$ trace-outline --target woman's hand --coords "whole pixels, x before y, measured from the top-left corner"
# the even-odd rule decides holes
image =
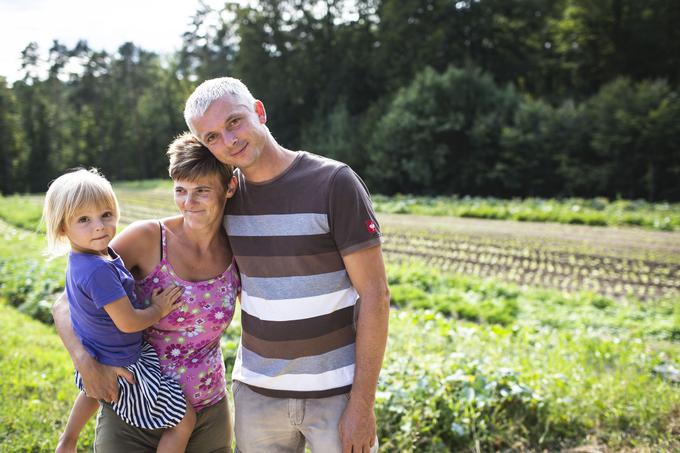
[[[79,358],[76,366],[81,376],[86,395],[89,397],[112,403],[117,401],[119,388],[117,378],[119,375],[133,385],[135,382],[133,373],[123,367],[117,367],[105,365],[100,363],[87,353],[81,358]]]

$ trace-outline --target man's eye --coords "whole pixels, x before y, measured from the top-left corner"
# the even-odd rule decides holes
[[[207,137],[206,140],[207,143],[213,143],[215,140],[215,136],[213,135],[211,135]]]
[[[233,127],[238,125],[240,121],[240,118],[235,118],[230,121],[230,125]]]

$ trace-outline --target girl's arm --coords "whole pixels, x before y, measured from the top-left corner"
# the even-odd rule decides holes
[[[155,324],[162,318],[174,310],[178,301],[184,290],[184,288],[173,285],[162,290],[158,289],[153,289],[151,305],[144,309],[137,309],[133,307],[128,297],[124,296],[104,306],[104,309],[111,318],[118,329],[126,333],[131,333],[141,331]]]

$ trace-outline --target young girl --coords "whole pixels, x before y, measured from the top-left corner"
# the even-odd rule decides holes
[[[178,383],[160,372],[159,360],[153,348],[142,340],[142,331],[173,311],[184,289],[176,286],[154,291],[149,307],[141,307],[134,293],[134,279],[126,269],[121,259],[108,245],[115,235],[119,212],[118,203],[110,183],[95,170],[81,169],[62,175],[51,184],[46,195],[43,215],[47,231],[48,251],[52,256],[60,255],[70,247],[66,277],[66,292],[69,304],[73,328],[86,350],[102,364],[125,367],[134,374],[135,383],[131,384],[119,377],[119,396],[117,401],[106,402],[121,419],[136,427],[151,429],[167,428],[158,446],[158,452],[184,451],[195,424],[195,412],[186,401]],[[56,451],[60,453],[75,452],[78,435],[86,423],[99,407],[99,402],[85,394],[80,375],[76,370],[76,382],[81,391],[75,402]]]

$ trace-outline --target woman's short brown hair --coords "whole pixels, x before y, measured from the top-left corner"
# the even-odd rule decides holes
[[[167,153],[170,161],[168,170],[171,178],[176,181],[180,180],[193,181],[205,176],[215,175],[218,176],[224,188],[226,188],[233,175],[233,167],[222,163],[215,158],[208,148],[198,141],[196,137],[189,132],[185,132],[175,138],[168,148]]]

